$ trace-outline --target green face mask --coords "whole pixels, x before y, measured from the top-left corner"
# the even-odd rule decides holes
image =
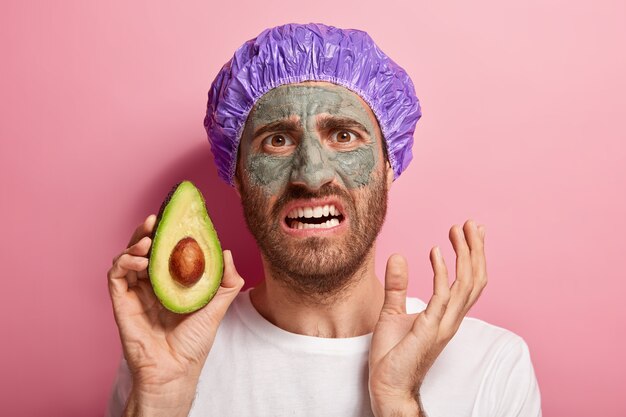
[[[265,94],[257,103],[249,115],[241,140],[240,149],[243,167],[248,176],[251,185],[260,187],[269,195],[276,194],[290,183],[298,183],[312,189],[318,189],[324,184],[335,180],[339,185],[351,190],[369,184],[380,153],[378,143],[383,139],[379,137],[375,119],[362,100],[354,93],[343,87],[334,85],[292,85],[279,86]]]

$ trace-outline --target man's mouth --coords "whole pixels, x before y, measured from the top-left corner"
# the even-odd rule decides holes
[[[329,229],[338,226],[344,221],[344,217],[338,205],[331,203],[320,205],[295,205],[291,207],[285,219],[286,225],[291,229]]]

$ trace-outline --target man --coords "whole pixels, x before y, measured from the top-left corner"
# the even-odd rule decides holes
[[[421,111],[410,79],[400,67],[383,54],[364,32],[313,24],[273,27],[242,46],[219,73],[211,88],[205,123],[220,176],[235,187],[241,197],[246,221],[261,249],[265,278],[257,288],[238,294],[244,282],[236,271],[230,251],[224,251],[225,268],[222,284],[215,298],[205,308],[184,317],[167,311],[157,301],[146,278],[147,258],[155,216],[150,216],[136,230],[126,250],[116,257],[109,273],[109,287],[124,354],[109,406],[109,416],[271,416],[294,415],[319,416],[541,416],[539,393],[527,347],[521,338],[503,329],[464,316],[479,296],[487,281],[484,247],[485,228],[470,220],[450,229],[449,237],[456,253],[456,278],[450,287],[447,269],[437,246],[429,253],[434,273],[434,292],[427,305],[406,295],[408,276],[406,260],[397,254],[388,259],[383,288],[374,271],[375,241],[385,218],[388,189],[411,160],[412,135]]]

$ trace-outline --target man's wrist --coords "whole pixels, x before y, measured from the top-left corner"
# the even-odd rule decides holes
[[[126,406],[124,414],[125,417],[170,417],[187,416],[191,408],[196,394],[197,384],[197,379],[192,380],[174,381],[159,386],[147,385],[133,385]]]
[[[378,416],[382,417],[427,417],[416,403],[408,403],[406,404],[395,404],[387,408],[388,411],[384,412]]]
[[[406,398],[408,399],[402,399],[384,400],[378,402],[379,405],[378,410],[374,410],[375,417],[427,417],[422,408],[420,399]]]

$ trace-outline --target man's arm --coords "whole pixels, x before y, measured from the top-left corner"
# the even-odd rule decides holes
[[[144,393],[133,390],[132,378],[126,361],[122,356],[105,415],[107,417],[132,416],[168,416],[187,415],[195,396],[197,381],[193,379],[174,384],[164,385],[157,390]]]

